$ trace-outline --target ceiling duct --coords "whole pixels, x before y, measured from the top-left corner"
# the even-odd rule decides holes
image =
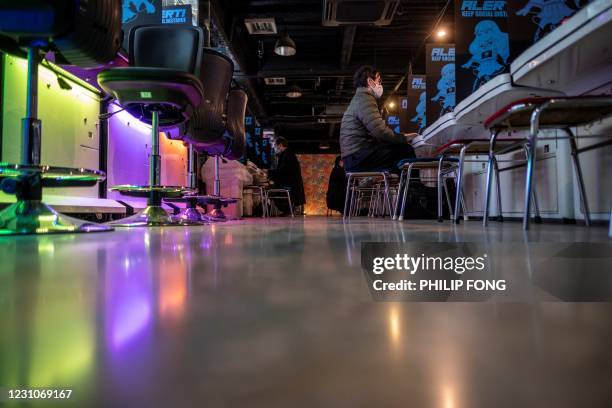
[[[266,77],[265,79],[264,77],[265,84],[271,86],[286,85],[286,78],[284,77]]]
[[[368,25],[385,26],[391,24],[400,0],[324,0],[323,17],[322,25],[327,26],[358,25]]]
[[[272,35],[277,34],[277,27],[274,18],[246,18],[244,22],[249,34],[254,35]]]
[[[327,104],[324,111],[326,115],[340,115],[340,116],[344,114],[346,110],[348,105],[346,104]]]

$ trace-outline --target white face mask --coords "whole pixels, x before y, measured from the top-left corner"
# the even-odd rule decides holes
[[[380,99],[383,94],[383,85],[381,84],[377,84],[373,87],[375,88],[371,88],[374,95],[377,99]]]

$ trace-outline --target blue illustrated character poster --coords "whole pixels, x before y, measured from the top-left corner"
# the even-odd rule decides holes
[[[416,133],[421,134],[425,128],[427,124],[426,117],[426,92],[424,91],[420,94],[418,103],[415,108],[416,114],[411,120],[411,122],[416,123],[418,127]]]
[[[441,116],[452,111],[455,105],[456,97],[456,90],[455,67],[455,63],[448,63],[442,67],[441,76],[436,84],[437,90],[436,95],[431,98],[431,100],[438,103],[441,107],[439,116]]]
[[[387,117],[387,124],[393,129],[394,133],[399,134],[401,133],[400,124],[400,120],[399,116],[395,115],[391,115]]]
[[[427,59],[426,64],[427,75],[426,80],[426,105],[425,109],[426,117],[426,123],[431,124],[436,121],[439,117],[453,110],[456,102],[456,90],[455,65],[456,53],[454,44],[428,44],[426,50]]]
[[[399,113],[400,121],[400,127],[403,133],[420,133],[426,127],[426,75],[410,74],[407,81],[407,96],[402,101]]]
[[[455,11],[456,53],[456,81],[457,85],[456,96],[457,102],[460,102],[484,84],[496,76],[509,70],[510,60],[510,39],[508,33],[508,1],[472,0],[461,0]]]
[[[476,25],[475,29],[474,38],[469,47],[469,52],[471,56],[470,60],[460,67],[464,69],[471,69],[476,77],[473,81],[472,92],[491,79],[498,74],[508,70],[508,60],[510,55],[508,34],[501,31],[499,27],[494,21],[488,20],[483,20]]]
[[[533,37],[534,42],[540,39],[545,33],[549,32],[561,24],[563,20],[571,16],[576,12],[576,8],[570,6],[566,0],[529,0],[520,10],[516,11],[516,16],[530,16],[532,21],[537,27]],[[570,1],[579,8],[580,4],[575,4],[577,1]]]
[[[122,26],[124,33],[123,48],[127,50],[129,46],[128,42],[129,38],[129,33],[132,28],[143,25],[153,25],[161,23],[162,11],[162,0],[122,0]]]
[[[519,0],[508,2],[508,24],[510,36],[511,55],[511,59],[515,58],[526,49],[553,30],[591,1],[587,0]]]
[[[129,23],[135,20],[140,16],[145,15],[156,15],[159,7],[156,0],[123,0],[123,10],[122,21],[124,24]]]

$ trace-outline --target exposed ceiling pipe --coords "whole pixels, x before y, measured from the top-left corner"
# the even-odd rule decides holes
[[[343,70],[338,69],[316,70],[302,69],[299,68],[295,69],[280,69],[265,71],[260,71],[256,73],[249,74],[243,73],[236,73],[235,78],[250,78],[281,77],[290,77],[293,79],[311,79],[315,75],[320,78],[352,78],[354,72],[347,69]],[[385,71],[384,78],[400,78],[404,73],[404,71]]]
[[[347,66],[349,65],[353,49],[354,42],[356,31],[357,26],[346,26],[344,29],[343,40],[340,63],[341,70],[346,70]],[[336,88],[337,92],[341,91],[344,87],[345,77],[339,77],[337,81]]]
[[[206,1],[201,3],[208,4],[211,37],[216,46],[223,49],[225,53],[234,63],[235,73],[234,77],[236,82],[246,91],[249,97],[249,104],[256,116],[266,116],[265,110],[257,92],[255,88],[248,77],[239,74],[246,72],[246,59],[236,49],[226,33],[218,9],[219,5],[219,1]],[[203,10],[206,8],[201,5],[200,9]]]

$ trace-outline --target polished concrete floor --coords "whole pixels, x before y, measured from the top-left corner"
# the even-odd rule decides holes
[[[517,303],[436,303],[374,302],[368,293],[360,266],[360,241],[609,242],[606,229],[554,225],[536,226],[526,235],[517,223],[493,224],[484,231],[476,221],[456,227],[429,221],[396,223],[383,220],[358,219],[346,225],[339,218],[251,220],[202,227],[125,230],[101,234],[0,238],[0,387],[46,387],[74,389],[69,403],[45,402],[28,406],[137,407],[598,407],[612,407],[612,303],[521,302]]]

